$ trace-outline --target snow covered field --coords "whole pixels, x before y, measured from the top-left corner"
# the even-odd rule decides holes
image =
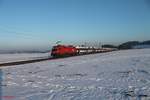
[[[136,49],[134,50],[117,51],[111,52],[98,54],[79,56],[62,59],[47,61],[23,65],[19,65],[12,67],[2,68],[3,80],[1,83],[2,87],[1,89],[2,93],[2,96],[15,96],[10,100],[150,100],[150,49]]]
[[[41,57],[46,57],[50,55],[50,53],[16,53],[14,54],[0,54],[0,63],[10,62],[17,61],[27,60],[34,59]]]

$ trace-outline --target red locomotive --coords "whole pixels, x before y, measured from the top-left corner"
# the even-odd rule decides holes
[[[72,56],[77,54],[77,49],[73,46],[72,46],[58,45],[56,47],[55,45],[52,49],[51,55],[54,57],[68,56]]]

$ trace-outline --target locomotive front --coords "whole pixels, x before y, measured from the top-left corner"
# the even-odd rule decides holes
[[[76,48],[72,46],[58,45],[56,47],[55,45],[52,49],[51,56],[55,57],[59,57],[72,56],[77,54],[77,49]]]

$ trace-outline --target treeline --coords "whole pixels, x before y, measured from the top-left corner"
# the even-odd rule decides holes
[[[141,42],[137,41],[129,41],[121,44],[117,46],[109,44],[102,45],[102,47],[109,48],[116,48],[121,50],[124,49],[131,49],[135,46],[142,45],[150,45],[150,40]]]

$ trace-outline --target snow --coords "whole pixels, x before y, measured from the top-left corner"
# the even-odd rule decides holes
[[[36,63],[6,67],[2,68],[3,77],[2,85],[2,96],[12,96],[16,97],[12,100],[150,100],[150,49],[133,49],[135,50],[130,50],[116,51],[105,53],[96,54],[80,56],[73,57],[61,59],[46,61]]]
[[[0,63],[12,62],[17,61],[28,60],[35,59],[43,57],[47,57],[51,54],[49,53],[15,53],[13,54],[0,54]]]

